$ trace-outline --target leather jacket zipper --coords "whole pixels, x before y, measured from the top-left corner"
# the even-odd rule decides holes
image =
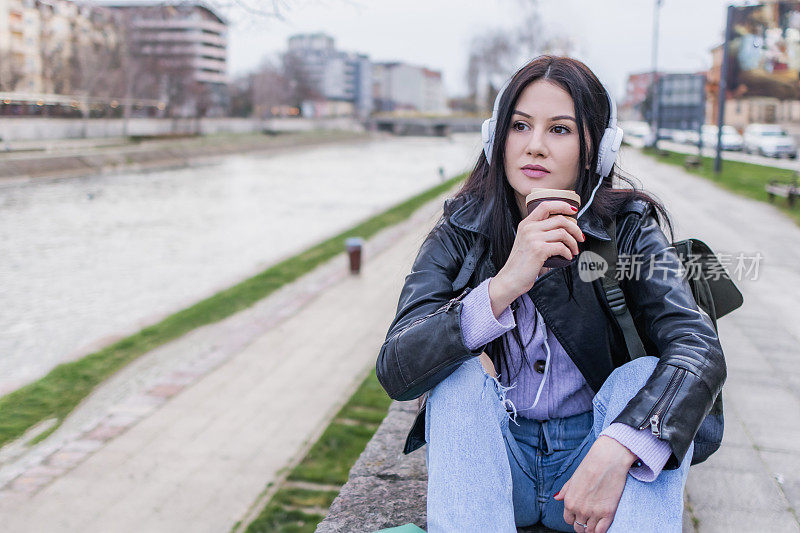
[[[659,398],[654,406],[648,415],[638,428],[641,430],[649,426],[653,435],[660,438],[661,432],[661,422],[660,418],[666,405],[667,405],[673,400],[684,374],[686,370],[679,367],[673,374],[669,381],[665,390]]]
[[[444,305],[435,311],[415,320],[411,323],[404,327],[393,335],[393,339],[397,337],[410,328],[427,319],[443,312],[447,312],[455,303],[463,298],[466,294],[470,292],[471,288],[465,288],[459,296],[450,300]]]

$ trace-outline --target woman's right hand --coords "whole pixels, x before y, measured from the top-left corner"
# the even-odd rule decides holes
[[[540,203],[530,214],[519,223],[515,239],[507,261],[490,283],[489,294],[493,310],[496,317],[514,300],[531,289],[545,261],[551,256],[560,255],[570,260],[579,254],[578,242],[584,242],[585,238],[574,217],[577,210],[565,201],[553,200]]]

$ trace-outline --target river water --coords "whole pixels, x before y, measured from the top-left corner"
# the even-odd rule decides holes
[[[480,149],[479,135],[461,134],[446,138],[388,137],[292,150],[282,154],[229,156],[212,165],[177,170],[111,175],[0,185],[0,396],[43,375],[59,363],[78,358],[196,302],[440,182],[438,167],[443,167],[448,177],[472,167]]]

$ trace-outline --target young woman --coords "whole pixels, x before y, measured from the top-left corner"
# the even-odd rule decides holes
[[[673,247],[659,225],[662,219],[673,234],[664,206],[636,188],[614,188],[614,163],[622,133],[616,126],[616,108],[601,83],[583,63],[567,57],[540,56],[520,69],[498,94],[492,118],[483,125],[484,150],[462,189],[445,203],[443,216],[424,241],[400,295],[398,309],[376,363],[378,378],[391,397],[408,401],[425,393],[427,397],[406,443],[406,454],[427,442],[428,488],[428,531],[506,531],[540,522],[555,530],[576,532],[681,531],[682,494],[693,452],[693,439],[727,376],[723,354],[713,323],[695,302]],[[613,226],[620,253],[638,259],[641,269],[619,280],[625,299],[649,355],[631,360],[599,280],[583,281],[577,257],[592,239],[609,242],[608,228]],[[582,198],[580,211],[559,200],[544,201],[528,215],[525,200],[532,188],[572,190]],[[566,267],[546,269],[543,262],[556,254],[571,260]]]

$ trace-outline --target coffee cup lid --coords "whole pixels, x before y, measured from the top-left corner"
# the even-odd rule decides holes
[[[571,200],[577,202],[579,206],[581,202],[580,196],[573,191],[568,190],[541,188],[534,188],[526,198],[526,204],[532,201],[542,198],[556,197],[563,198],[566,200]]]

